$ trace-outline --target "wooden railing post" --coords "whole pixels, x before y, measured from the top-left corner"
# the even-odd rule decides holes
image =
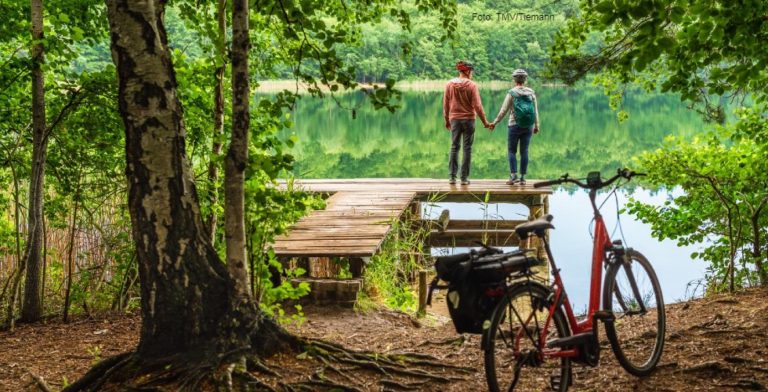
[[[419,270],[418,276],[419,284],[418,288],[419,292],[419,301],[417,315],[419,317],[423,317],[426,313],[427,291],[427,270]]]

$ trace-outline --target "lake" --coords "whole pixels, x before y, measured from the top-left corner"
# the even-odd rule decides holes
[[[447,160],[451,134],[442,127],[442,91],[404,91],[400,108],[393,115],[386,111],[374,111],[361,93],[340,95],[337,100],[305,98],[299,101],[292,115],[298,140],[292,151],[296,158],[295,171],[300,178],[427,177],[448,179]],[[630,119],[620,124],[601,90],[596,88],[539,87],[537,91],[542,132],[531,140],[528,177],[538,179],[555,178],[565,173],[581,177],[594,170],[610,175],[619,167],[632,167],[631,157],[643,151],[656,149],[667,135],[689,136],[702,132],[707,126],[696,113],[687,109],[675,95],[628,92],[624,104]],[[576,310],[587,305],[591,245],[589,227],[591,212],[586,192],[557,189],[550,199],[550,212],[555,216],[552,246],[570,296]],[[678,247],[674,241],[657,241],[650,236],[650,227],[624,214],[620,219],[627,243],[642,252],[651,260],[658,274],[668,303],[684,299],[694,294],[690,283],[701,280],[706,272],[704,263],[690,258],[693,247]],[[506,119],[492,133],[477,125],[470,178],[507,178]],[[517,219],[528,212],[520,206],[446,203],[432,207],[432,214],[448,208],[453,219],[478,219],[491,208],[494,219]],[[483,89],[481,93],[485,109],[490,121],[497,115],[507,89]],[[637,188],[619,193],[619,203],[631,197],[654,203],[661,203],[668,197],[666,192],[655,192]],[[616,225],[616,203],[610,200],[603,211],[610,231]],[[434,252],[451,252],[437,248]],[[350,108],[356,108],[355,119]]]

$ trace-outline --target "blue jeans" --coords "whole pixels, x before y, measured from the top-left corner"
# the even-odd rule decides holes
[[[463,145],[463,156],[460,175],[462,180],[468,179],[470,171],[471,156],[475,130],[475,119],[450,120],[451,128],[452,140],[449,158],[449,170],[451,178],[455,178],[458,170],[458,152],[461,145]]]
[[[510,171],[512,173],[517,173],[517,163],[516,154],[519,144],[520,156],[521,154],[520,165],[520,174],[524,176],[527,172],[528,162],[528,152],[530,140],[533,134],[533,128],[523,128],[516,125],[508,126],[508,156]]]

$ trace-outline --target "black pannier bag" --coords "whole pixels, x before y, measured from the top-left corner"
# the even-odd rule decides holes
[[[523,251],[518,251],[510,253],[500,253],[483,256],[479,256],[475,253],[438,257],[435,264],[437,275],[430,288],[430,298],[432,289],[438,288],[437,283],[438,279],[448,282],[447,291],[446,302],[457,333],[466,333],[481,334],[487,326],[484,326],[490,319],[493,310],[505,293],[505,285],[506,279],[510,274],[526,270],[539,263],[538,259]]]

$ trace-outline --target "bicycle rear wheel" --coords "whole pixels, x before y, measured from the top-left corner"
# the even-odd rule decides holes
[[[548,297],[549,291],[542,286],[521,284],[513,287],[496,307],[490,321],[490,325],[484,342],[486,375],[489,391],[493,392],[518,390],[525,391],[534,391],[553,390],[563,392],[567,390],[571,380],[571,358],[541,358],[542,348],[539,343],[540,332],[545,328],[550,304]],[[561,309],[557,308],[548,326],[546,341],[570,335],[566,319]]]
[[[605,323],[607,337],[619,363],[630,373],[637,376],[649,375],[655,368],[662,355],[666,325],[664,304],[660,285],[650,262],[639,252],[630,249],[623,261],[611,265],[606,274],[603,290],[603,301],[604,309],[613,311],[615,321]]]

